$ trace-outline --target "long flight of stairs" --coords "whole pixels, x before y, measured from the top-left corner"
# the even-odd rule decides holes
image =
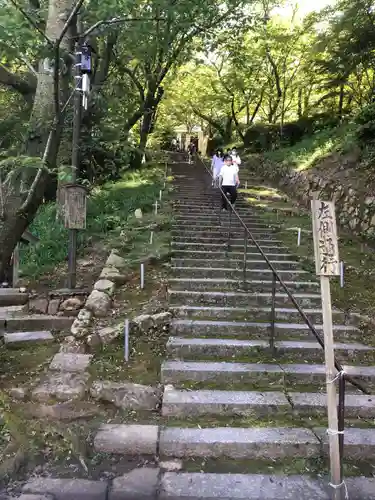
[[[150,455],[158,459],[158,469],[141,468],[135,494],[134,483],[127,491],[125,482],[121,482],[121,496],[109,497],[124,500],[132,498],[179,500],[330,500],[333,488],[329,485],[324,353],[294,308],[287,294],[278,285],[276,293],[276,353],[269,350],[269,340],[272,288],[272,276],[254,244],[248,244],[246,282],[242,281],[244,232],[239,223],[233,219],[233,237],[229,251],[227,245],[228,213],[220,213],[220,197],[202,166],[181,162],[173,164],[174,190],[174,225],[172,235],[173,258],[169,286],[170,309],[174,314],[167,346],[168,357],[161,364],[161,381],[164,387],[160,421],[140,425],[136,423],[107,423],[99,427],[93,442],[95,452],[124,455]],[[367,396],[348,386],[345,414],[345,482],[342,492],[347,488],[351,500],[375,500],[375,481],[372,464],[375,458],[375,396]],[[322,317],[318,282],[316,277],[304,271],[291,253],[278,239],[273,230],[264,223],[260,214],[239,198],[236,208],[305,311],[322,334]],[[347,372],[361,380],[372,390],[375,383],[375,348],[363,343],[356,317],[333,310],[336,351]],[[146,493],[149,475],[151,493]]]
[[[301,499],[330,498],[329,478],[320,479],[327,471],[327,432],[324,353],[279,284],[276,291],[276,355],[269,350],[272,275],[254,244],[248,244],[246,283],[243,282],[244,230],[233,215],[230,251],[227,246],[229,214],[219,212],[220,196],[212,187],[202,165],[190,166],[182,163],[173,167],[175,190],[174,208],[175,222],[172,233],[173,258],[169,290],[170,306],[174,316],[167,348],[169,358],[162,363],[161,376],[165,388],[162,410],[167,425],[160,433],[159,454],[168,457],[178,457],[186,462],[186,472],[167,473],[163,480],[163,491],[176,498],[275,499],[297,498]],[[322,320],[319,281],[304,269],[255,210],[240,197],[236,205],[239,214],[317,329],[322,335]],[[346,400],[345,459],[348,463],[375,460],[375,431],[372,424],[375,413],[375,396],[363,395],[349,385]],[[334,309],[333,314],[336,353],[348,373],[362,381],[372,391],[375,381],[375,348],[362,343],[357,319]],[[375,480],[349,478],[346,482],[351,498],[375,498]],[[310,464],[317,477],[309,478]],[[229,474],[240,469],[243,474]]]

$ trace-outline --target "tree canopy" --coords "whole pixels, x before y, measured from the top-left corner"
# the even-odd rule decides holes
[[[261,147],[275,147],[286,135],[296,138],[317,123],[338,122],[358,115],[364,131],[372,109],[375,82],[374,53],[375,37],[373,4],[366,0],[341,0],[321,11],[301,17],[296,6],[288,10],[283,3],[260,0],[120,0],[11,0],[0,2],[0,178],[1,200],[0,241],[10,241],[0,252],[0,274],[11,253],[15,243],[35,215],[40,204],[55,197],[57,185],[63,182],[63,173],[71,167],[73,104],[75,100],[72,92],[77,84],[74,76],[75,52],[84,41],[92,52],[91,88],[87,108],[82,110],[77,177],[90,185],[118,176],[124,168],[139,166],[150,145],[154,146],[179,125],[191,130],[198,125],[213,139],[222,144],[238,141],[248,144],[256,133],[267,136]]]

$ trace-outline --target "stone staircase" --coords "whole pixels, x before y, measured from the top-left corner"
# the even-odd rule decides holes
[[[327,453],[325,378],[324,353],[294,307],[287,295],[278,284],[276,292],[276,354],[269,352],[269,334],[271,306],[272,274],[254,245],[249,242],[247,250],[247,283],[243,284],[243,263],[244,231],[233,215],[230,252],[227,248],[229,214],[218,212],[219,194],[211,189],[203,167],[181,165],[174,168],[175,190],[175,225],[172,232],[173,259],[169,288],[170,306],[175,315],[167,348],[169,359],[162,363],[161,376],[165,389],[162,410],[167,426],[160,434],[159,453],[164,456],[184,459],[187,469],[196,470],[191,464],[203,459],[200,472],[169,473],[163,484],[172,496],[187,498],[247,498],[252,499],[329,498],[328,478],[321,484],[308,476],[309,464],[315,461],[326,465]],[[236,207],[241,217],[319,332],[323,334],[319,283],[315,276],[304,270],[255,210],[239,198]],[[347,372],[361,380],[371,389],[375,382],[375,349],[362,343],[357,318],[334,309],[333,313],[336,354]],[[373,419],[375,415],[375,397],[361,394],[348,384],[346,402],[345,459],[350,462],[375,459],[375,431],[370,421],[367,426],[363,419]],[[306,475],[284,475],[284,469],[293,470],[292,461],[305,462]],[[347,480],[352,499],[361,491],[359,498],[366,498],[367,480],[363,479],[355,493]],[[238,470],[238,463],[243,463],[241,475],[229,473]],[[265,471],[278,471],[279,475],[271,477]],[[327,471],[321,464],[320,474]]]
[[[55,335],[64,332],[68,332],[75,318],[70,316],[61,316],[50,314],[36,314],[29,310],[29,294],[18,288],[0,288],[0,337],[8,348],[24,345],[51,342],[55,341]]]
[[[218,212],[219,198],[202,166],[181,163],[173,165],[175,223],[172,235],[173,256],[169,292],[170,307],[174,314],[167,346],[168,358],[161,364],[161,380],[165,387],[159,424],[104,424],[98,429],[93,442],[95,452],[139,456],[150,455],[159,459],[157,470],[145,467],[137,473],[143,479],[136,484],[121,482],[121,491],[114,495],[109,484],[109,499],[230,500],[327,500],[333,497],[327,473],[328,453],[324,353],[301,319],[286,293],[278,286],[276,294],[276,353],[268,348],[272,292],[272,277],[264,261],[254,245],[248,244],[246,284],[242,275],[244,231],[234,218],[230,252],[227,248],[228,214]],[[351,500],[373,500],[375,489],[372,464],[375,457],[375,396],[363,395],[348,384],[345,413],[345,484]],[[238,211],[317,329],[322,333],[322,320],[319,287],[316,277],[304,271],[294,257],[262,219],[260,213],[250,207],[240,198],[237,204]],[[346,372],[364,382],[370,390],[375,382],[375,349],[363,343],[357,315],[349,316],[335,309],[333,315],[337,357],[345,366]],[[53,488],[44,486],[32,489],[33,493],[50,492]]]

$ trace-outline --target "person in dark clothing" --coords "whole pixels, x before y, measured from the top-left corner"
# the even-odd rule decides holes
[[[224,155],[224,164],[221,169],[220,174],[220,185],[223,192],[222,195],[222,210],[228,210],[228,204],[226,199],[224,195],[228,197],[234,208],[237,197],[237,188],[239,185],[238,166],[234,164],[231,155]]]
[[[189,164],[191,164],[192,163],[197,149],[195,144],[193,140],[192,140],[188,146],[188,150]]]

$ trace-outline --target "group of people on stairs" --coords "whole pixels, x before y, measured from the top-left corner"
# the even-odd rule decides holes
[[[224,211],[228,210],[227,197],[232,205],[234,207],[237,197],[237,189],[240,185],[239,176],[239,167],[241,163],[241,159],[237,152],[236,148],[231,149],[233,150],[228,151],[224,154],[222,150],[218,149],[214,155],[211,162],[213,181],[213,187],[221,187],[222,193],[222,210]]]

